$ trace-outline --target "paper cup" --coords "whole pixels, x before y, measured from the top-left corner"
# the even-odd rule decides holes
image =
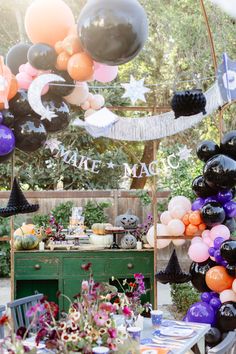
[[[136,342],[140,342],[141,334],[141,328],[139,327],[128,327],[127,330],[128,333],[132,339],[138,341]]]
[[[93,353],[96,354],[108,354],[109,352],[109,348],[101,346],[99,347],[94,347],[93,349]]]
[[[157,310],[153,310],[152,312],[151,310],[151,315],[152,323],[153,327],[157,328],[160,327],[162,321],[163,315],[163,311]]]

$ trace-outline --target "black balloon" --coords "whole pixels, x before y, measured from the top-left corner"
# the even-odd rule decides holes
[[[236,265],[232,265],[228,264],[226,267],[226,270],[229,275],[234,278],[236,278]]]
[[[233,331],[236,329],[236,302],[230,301],[225,303],[220,307],[220,308],[217,313],[217,326],[222,332]]]
[[[218,344],[221,340],[221,333],[218,328],[212,327],[208,331],[205,336],[205,340],[206,344],[212,347]]]
[[[47,44],[41,43],[37,43],[30,47],[30,48],[28,52],[28,60],[31,65],[35,68],[41,70],[49,70],[54,69],[56,63],[57,57],[57,56],[56,52],[54,48]]]
[[[213,157],[209,160],[207,162],[204,167],[203,171],[203,175],[205,180],[209,185],[213,187],[215,186],[222,189],[229,189],[235,186],[236,184],[236,161],[229,157],[228,156],[219,154]]]
[[[205,141],[204,141],[199,144],[198,145],[196,150],[198,158],[202,161],[205,162],[212,157],[220,153],[220,150],[219,146],[213,141],[207,140]]]
[[[201,214],[203,222],[208,226],[212,227],[217,225],[222,224],[225,219],[225,212],[223,207],[220,203],[212,201],[207,203],[201,208]]]
[[[226,218],[223,224],[226,226],[227,226],[231,233],[233,233],[236,229],[236,223],[235,218]]]
[[[192,183],[192,188],[193,192],[197,195],[196,196],[203,198],[207,198],[205,197],[211,196],[217,193],[217,190],[214,189],[208,186],[204,179],[205,178],[201,175],[195,178]]]
[[[190,267],[190,271],[191,277],[192,275],[191,281],[194,287],[200,292],[209,292],[211,291],[208,287],[206,283],[205,278],[207,271],[211,268],[217,264],[214,262],[209,258],[207,261],[200,263],[192,262],[191,266]]]
[[[74,89],[73,83],[74,85],[74,80],[72,79],[71,78],[67,71],[62,71],[54,70],[53,73],[54,74],[58,75],[65,79],[65,82],[51,82],[49,92],[49,94],[57,95],[58,96],[63,97],[68,95],[71,94]],[[54,86],[53,83],[58,84]],[[65,86],[67,85],[69,85],[69,86]]]
[[[30,47],[30,45],[29,44],[19,43],[10,48],[10,49],[7,54],[6,59],[6,65],[10,68],[12,73],[15,75],[17,74],[21,65],[26,63],[28,61],[27,58],[27,54]]]
[[[220,253],[223,258],[231,265],[236,265],[236,240],[227,240],[223,242],[220,248]]]
[[[236,130],[233,130],[224,135],[224,136],[221,143],[221,149],[222,153],[229,156],[234,159],[236,159]]]
[[[3,122],[2,124],[10,128],[12,128],[14,124],[14,120],[15,118],[13,113],[9,110],[5,110],[1,111],[1,112],[3,116]]]
[[[33,116],[26,116],[24,119],[23,117],[15,119],[14,129],[14,133],[16,140],[16,147],[21,150],[27,152],[35,152],[38,148],[42,147],[46,140],[47,135],[46,130],[42,122],[39,117]]]
[[[175,114],[175,118],[178,118],[182,116],[189,116],[194,115],[200,113],[206,114],[205,108],[206,104],[206,98],[202,91],[198,89],[195,89],[191,90],[175,92],[171,102],[171,106]]]
[[[56,117],[52,117],[51,121],[44,119],[43,122],[47,132],[55,132],[60,131],[66,128],[69,124],[70,120],[70,116],[69,114],[70,112],[68,104],[57,96],[55,96],[47,94],[48,95],[43,96],[42,101],[45,107],[49,107],[48,108],[55,113]]]
[[[16,116],[14,117],[22,116],[26,116],[32,113],[33,113],[31,106],[29,104],[28,100],[27,91],[21,90],[20,89],[14,98],[9,101],[9,110]]]
[[[143,8],[137,0],[115,0],[111,1],[103,0],[93,0],[87,2],[80,14],[78,22],[78,34],[84,50],[90,54],[92,58],[98,62],[110,65],[118,65],[126,63],[135,57],[143,47],[148,35],[148,27],[147,16]]]

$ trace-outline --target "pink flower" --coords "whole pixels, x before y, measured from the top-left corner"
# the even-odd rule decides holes
[[[132,315],[132,312],[128,306],[124,306],[123,310],[123,314],[128,317]]]
[[[113,351],[117,351],[117,345],[114,343],[113,343],[111,338],[109,338],[107,339],[107,343],[108,345],[110,350]]]
[[[36,305],[31,307],[30,309],[26,311],[26,315],[27,317],[31,317],[37,314],[38,313],[42,313],[45,309],[44,305],[40,304],[36,304]]]
[[[108,315],[103,311],[101,311],[99,312],[94,315],[94,319],[95,323],[99,326],[104,326],[107,320],[108,320]]]
[[[81,287],[83,291],[88,291],[89,290],[89,286],[88,281],[83,280],[82,283]]]
[[[117,332],[116,328],[108,328],[108,333],[111,339],[112,338],[113,339],[117,337]]]
[[[111,303],[109,302],[105,302],[107,303],[101,303],[100,306],[100,310],[105,311],[109,313],[117,312],[116,311],[116,306],[115,306]]]

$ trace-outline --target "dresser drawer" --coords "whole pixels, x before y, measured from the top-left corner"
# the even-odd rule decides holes
[[[116,258],[110,259],[110,263],[107,263],[106,271],[107,273],[115,276],[116,274],[119,275],[124,275],[128,274],[141,273],[145,274],[153,272],[151,260],[149,258],[139,257],[124,257],[120,258]]]
[[[29,259],[19,258],[15,260],[15,273],[17,276],[24,275],[28,275],[31,277],[37,276],[39,275],[51,277],[49,276],[55,276],[59,274],[59,259],[54,257],[42,257],[38,258],[34,257],[34,259]]]
[[[86,279],[89,273],[87,272],[83,269],[83,265],[85,265],[88,263],[92,263],[92,271],[94,275],[104,275],[105,273],[105,261],[103,258],[99,257],[93,257],[85,258],[87,257],[79,258],[71,257],[69,258],[64,258],[63,261],[63,275],[68,276],[72,276],[83,275],[85,279]]]

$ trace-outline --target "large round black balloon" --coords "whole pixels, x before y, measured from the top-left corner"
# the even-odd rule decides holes
[[[224,135],[224,136],[221,143],[221,152],[226,155],[232,157],[230,158],[236,159],[236,130],[233,130]]]
[[[223,258],[231,265],[236,265],[236,240],[227,240],[223,242],[220,248],[220,253]]]
[[[13,154],[14,150],[12,151],[8,154],[3,156],[0,156],[0,163],[4,163],[8,161],[11,157]]]
[[[20,90],[16,95],[14,98],[9,101],[9,109],[15,116],[16,117],[20,116],[24,117],[34,112],[33,111],[28,101],[27,91],[23,90]]]
[[[231,277],[236,278],[236,265],[232,265],[228,264],[227,266],[226,264],[226,268],[225,266],[227,272]]]
[[[28,44],[23,43],[19,43],[15,45],[8,51],[6,58],[6,65],[10,68],[11,72],[15,75],[19,72],[19,67],[23,64],[27,63],[27,54],[30,47],[30,45]]]
[[[52,117],[50,121],[46,119],[43,120],[44,125],[48,133],[49,132],[55,132],[60,131],[66,128],[69,124],[70,120],[70,116],[69,114],[70,112],[68,104],[57,96],[53,96],[48,94],[48,95],[43,96],[42,101],[45,107],[47,107],[52,111],[55,113],[56,117]]]
[[[191,281],[194,287],[200,292],[209,292],[212,290],[210,289],[209,289],[206,283],[205,278],[207,271],[211,268],[217,264],[214,262],[209,258],[207,261],[200,263],[192,262],[191,266],[190,267],[190,271],[191,277],[192,275]]]
[[[221,340],[221,333],[218,328],[212,327],[208,331],[205,336],[205,340],[206,344],[212,347],[218,344]]]
[[[224,223],[225,227],[226,225],[232,234],[236,229],[236,223],[235,218],[227,218],[225,219],[223,225]]]
[[[87,2],[80,14],[78,22],[78,34],[82,45],[85,51],[89,53],[92,58],[98,62],[110,65],[118,65],[126,63],[133,59],[140,51],[143,47],[148,35],[148,27],[147,16],[144,9],[137,0],[114,0],[110,1],[104,0],[93,0]]]
[[[201,208],[201,214],[203,222],[208,226],[212,227],[217,225],[222,224],[225,219],[225,212],[223,207],[220,203],[212,201],[211,201],[207,203]]]
[[[56,63],[57,57],[57,56],[56,52],[54,48],[47,44],[41,43],[37,43],[30,47],[30,48],[28,52],[28,60],[31,65],[35,68],[41,70],[49,70],[54,69]]]
[[[217,313],[217,326],[222,332],[233,331],[236,329],[236,302],[230,301],[225,303],[220,307],[220,308]]]
[[[217,190],[210,187],[209,187],[205,181],[203,176],[201,175],[195,178],[192,183],[192,189],[196,196],[203,198],[207,198],[206,197],[215,195],[217,192]]]
[[[62,83],[56,82],[51,82],[49,92],[49,94],[56,95],[62,97],[66,96],[70,94],[71,94],[74,89],[74,81],[70,76],[67,71],[64,71],[54,70],[53,73],[54,74],[58,75],[65,79],[65,82],[60,82]],[[55,83],[56,85],[54,86],[53,84]],[[67,85],[69,85],[69,86],[65,86]]]
[[[27,152],[35,152],[38,148],[42,147],[46,140],[47,136],[46,130],[42,122],[38,117],[34,116],[28,116],[24,118],[23,117],[15,119],[14,129],[14,133],[16,140],[16,147],[21,150]]]
[[[202,141],[204,142],[199,143],[196,150],[198,158],[202,161],[205,162],[209,160],[212,157],[220,153],[220,149],[218,145],[213,141],[208,140]]]
[[[206,182],[211,186],[215,186],[222,189],[229,189],[235,186],[236,184],[236,161],[229,157],[228,156],[219,154],[213,157],[209,160],[207,162],[204,167],[203,171],[203,175]]]
[[[9,110],[5,110],[1,111],[1,112],[3,116],[3,122],[2,124],[10,128],[12,128],[13,127],[15,118],[13,113]]]

